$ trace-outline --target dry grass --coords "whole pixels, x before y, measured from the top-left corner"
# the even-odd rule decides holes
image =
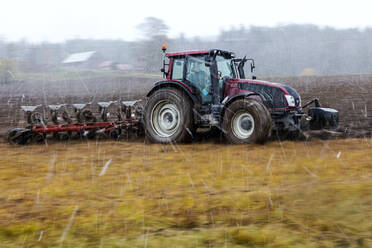
[[[271,143],[264,146],[229,146],[221,144],[203,143],[173,146],[151,145],[137,142],[61,143],[44,146],[13,147],[0,143],[1,156],[0,161],[0,247],[372,247],[372,139],[349,139],[349,140]],[[106,163],[106,171],[102,172]]]

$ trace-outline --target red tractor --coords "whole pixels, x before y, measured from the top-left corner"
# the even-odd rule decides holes
[[[244,65],[249,60],[251,73],[255,67],[253,59],[236,58],[232,52],[215,49],[207,51],[195,51],[172,53],[165,53],[162,71],[165,79],[156,83],[147,95],[147,102],[143,109],[135,104],[139,101],[126,101],[120,102],[121,106],[116,113],[117,119],[109,121],[108,106],[119,101],[98,102],[101,121],[96,118],[90,110],[85,110],[86,104],[72,104],[76,118],[71,118],[66,109],[66,104],[58,105],[49,105],[50,113],[49,120],[34,110],[40,106],[22,106],[27,118],[27,128],[13,128],[8,133],[8,141],[12,144],[27,144],[32,141],[43,142],[49,133],[58,139],[67,140],[73,137],[83,137],[92,138],[104,136],[118,139],[134,133],[139,136],[144,128],[146,136],[153,142],[160,143],[182,142],[193,138],[198,128],[218,128],[224,135],[229,142],[238,144],[245,143],[263,143],[274,133],[279,136],[297,136],[305,129],[338,128],[338,113],[335,109],[321,108],[318,99],[314,99],[301,107],[301,99],[297,92],[289,86],[282,84],[260,81],[255,78],[245,80]],[[314,103],[315,107],[310,108],[306,115],[302,110]],[[48,125],[48,120],[54,122]],[[165,58],[170,59],[166,64]]]
[[[228,141],[235,144],[248,143],[263,143],[273,134],[298,136],[304,129],[338,128],[338,111],[333,109],[321,108],[319,102],[316,98],[301,107],[301,98],[295,90],[287,85],[257,80],[254,76],[250,79],[245,79],[244,66],[246,62],[250,60],[250,69],[252,73],[255,67],[253,59],[235,58],[234,53],[217,49],[197,51],[166,53],[165,45],[162,50],[165,54],[162,71],[165,79],[156,83],[147,95],[148,99],[143,111],[143,124],[146,135],[152,142],[161,143],[183,142],[192,138],[199,127],[215,127],[221,130]],[[310,108],[307,114],[303,113],[304,108],[308,107],[314,102],[315,107]]]

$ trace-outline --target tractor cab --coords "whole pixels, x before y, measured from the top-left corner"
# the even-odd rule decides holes
[[[224,97],[224,83],[226,78],[237,78],[244,77],[244,73],[239,72],[239,65],[244,65],[244,60],[234,59],[234,54],[230,52],[220,50],[202,51],[194,51],[174,53],[166,53],[165,57],[169,59],[168,63],[164,62],[164,68],[161,70],[164,74],[167,80],[181,82],[192,89],[202,105],[213,103],[213,97],[218,97],[220,102]],[[213,91],[214,84],[211,82],[215,82],[215,90]],[[168,66],[167,71],[165,66]],[[213,94],[214,91],[218,94]]]

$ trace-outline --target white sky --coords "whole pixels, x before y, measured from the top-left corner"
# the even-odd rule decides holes
[[[10,40],[17,40],[24,39],[34,42],[46,41],[57,42],[73,38],[115,39],[134,40],[140,37],[136,27],[145,17],[152,16],[163,19],[170,28],[169,36],[175,37],[183,32],[187,37],[198,36],[211,36],[216,35],[223,29],[228,29],[233,26],[237,27],[241,25],[272,26],[292,23],[303,24],[314,24],[322,26],[330,26],[338,28],[346,28],[355,27],[359,28],[372,27],[372,0],[227,0],[220,1],[186,0],[182,1],[172,0],[153,1],[133,0],[1,0],[0,9],[0,37]]]

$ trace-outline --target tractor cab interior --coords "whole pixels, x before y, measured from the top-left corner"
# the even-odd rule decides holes
[[[194,54],[178,54],[172,58],[170,78],[168,79],[182,81],[194,88],[203,105],[212,103],[213,99],[213,93],[212,80],[218,80],[218,87],[214,90],[218,89],[219,101],[223,100],[225,91],[226,79],[231,78],[237,78],[239,74],[237,70],[233,54],[219,50],[212,50],[217,52],[213,55],[204,53]]]
[[[211,94],[211,80],[210,71],[208,67],[206,66],[206,62],[204,56],[190,56],[187,58],[186,71],[186,81],[188,82],[195,87],[198,91],[202,100],[202,104],[210,103],[212,99]]]
[[[187,56],[187,58],[175,58],[173,62],[172,75],[171,79],[174,80],[186,81],[189,84],[197,89],[197,91],[201,98],[203,104],[209,104],[212,100],[212,95],[211,78],[210,63],[206,61],[205,56],[203,55],[201,56]],[[225,86],[225,82],[227,78],[236,78],[236,73],[234,69],[234,65],[231,59],[227,59],[222,56],[218,55],[216,58],[217,63],[219,84],[221,97],[223,97]]]

